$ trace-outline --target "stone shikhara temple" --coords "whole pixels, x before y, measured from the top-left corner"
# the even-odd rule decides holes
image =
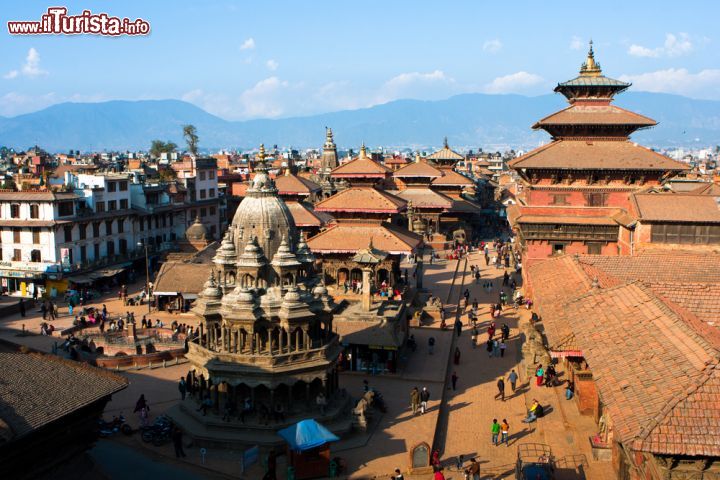
[[[336,432],[350,428],[349,398],[339,389],[337,363],[342,348],[332,328],[333,316],[337,307],[314,270],[315,259],[297,230],[290,212],[282,199],[264,164],[260,162],[246,196],[239,206],[214,260],[216,267],[191,311],[202,318],[199,338],[189,345],[187,356],[195,375],[206,386],[201,395],[212,400],[211,412],[233,412],[231,418],[251,406],[243,424],[239,420],[221,421],[217,415],[203,416],[192,402],[185,402],[174,410],[174,417],[196,440],[217,442],[219,437],[227,444],[273,444],[282,441],[273,432],[283,425],[303,418],[316,417]],[[317,403],[319,393],[327,399],[327,408],[321,417]]]

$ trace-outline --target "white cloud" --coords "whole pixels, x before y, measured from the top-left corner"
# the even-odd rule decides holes
[[[247,39],[241,44],[240,49],[241,50],[251,50],[255,48],[255,42],[253,38],[252,37]]]
[[[40,68],[40,56],[37,50],[33,46],[29,50],[24,63],[19,70],[12,70],[4,75],[4,79],[13,79],[21,75],[32,78],[47,74],[48,72]]]
[[[491,53],[496,53],[500,51],[503,45],[501,41],[498,39],[493,39],[484,42],[482,48],[485,51]]]
[[[485,85],[484,90],[487,93],[517,93],[522,92],[543,82],[544,80],[541,76],[523,71],[495,78],[493,81]]]
[[[585,44],[585,43],[581,38],[577,36],[573,36],[571,39],[570,44],[570,49],[575,50],[581,50]]]
[[[433,70],[435,71],[425,73],[421,72],[409,72],[400,74],[388,80],[379,88],[375,94],[369,96],[366,105],[369,106],[399,99],[413,98],[418,99],[443,98],[451,95],[456,88],[455,80],[440,70]]]
[[[240,102],[245,117],[277,117],[281,115],[285,112],[285,103],[282,98],[281,92],[285,90],[290,86],[289,82],[281,80],[276,76],[272,76],[258,82],[252,87],[244,91],[240,96]]]
[[[708,69],[693,73],[683,68],[677,69],[668,69],[634,75],[621,75],[620,79],[627,82],[632,82],[635,90],[678,94],[690,96],[696,96],[698,92],[704,92],[704,98],[720,98],[720,69]]]
[[[628,52],[629,55],[639,57],[650,57],[655,58],[660,56],[661,52],[659,49],[652,49],[638,45],[634,44],[629,47]]]
[[[266,61],[266,66],[269,70],[274,71],[279,67],[279,63],[276,61],[272,59],[270,59]]]
[[[677,35],[667,32],[663,46],[651,48],[636,44],[629,45],[628,54],[632,56],[641,57],[657,58],[662,56],[673,57],[682,56],[688,54],[693,51],[693,44],[689,37],[686,33],[681,33]]]

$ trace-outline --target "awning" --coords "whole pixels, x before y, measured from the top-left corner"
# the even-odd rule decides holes
[[[68,280],[73,283],[80,284],[90,284],[95,280],[86,275],[76,275],[68,277]]]
[[[171,292],[157,291],[153,291],[153,295],[156,296],[174,296],[178,295],[178,292]]]
[[[281,430],[276,433],[287,442],[292,450],[299,451],[303,451],[318,447],[334,441],[339,441],[338,437],[325,427],[312,419],[309,419],[300,421],[296,424]]]
[[[563,351],[550,351],[550,356],[553,358],[580,357],[584,356],[581,350],[567,350]]]

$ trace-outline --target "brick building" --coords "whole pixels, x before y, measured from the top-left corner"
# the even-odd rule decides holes
[[[630,84],[604,76],[595,58],[591,44],[587,58],[581,67],[579,76],[569,81],[558,84],[554,91],[564,95],[570,103],[568,107],[537,122],[532,128],[546,130],[552,137],[551,142],[509,162],[509,166],[520,176],[524,188],[518,205],[508,209],[508,217],[520,240],[524,261],[529,262],[563,253],[585,253],[609,255],[630,255],[632,217],[628,215],[631,194],[661,184],[670,177],[688,169],[685,165],[632,142],[629,137],[636,130],[653,126],[656,121],[611,104],[614,97],[628,88]]]

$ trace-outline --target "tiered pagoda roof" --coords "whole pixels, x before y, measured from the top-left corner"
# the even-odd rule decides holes
[[[320,185],[308,179],[292,174],[287,171],[288,173],[275,178],[275,184],[279,195],[284,196],[308,196],[321,191]]]
[[[368,239],[372,240],[374,247],[390,254],[410,254],[422,243],[422,237],[403,228],[387,223],[346,223],[340,222],[308,240],[308,245],[314,253],[355,253],[367,247]]]
[[[465,157],[451,149],[448,144],[447,137],[445,137],[444,140],[443,148],[435,152],[427,157],[427,159],[432,161],[437,164],[444,167],[451,167],[457,162],[465,159]]]
[[[336,178],[372,178],[381,179],[386,178],[390,175],[391,170],[367,156],[365,145],[363,144],[358,157],[333,169],[331,173],[331,177]]]
[[[399,213],[406,208],[406,201],[393,195],[374,188],[364,187],[351,187],[317,203],[315,207],[315,211],[332,213],[335,212],[360,212],[383,213],[391,214],[394,213]]]

